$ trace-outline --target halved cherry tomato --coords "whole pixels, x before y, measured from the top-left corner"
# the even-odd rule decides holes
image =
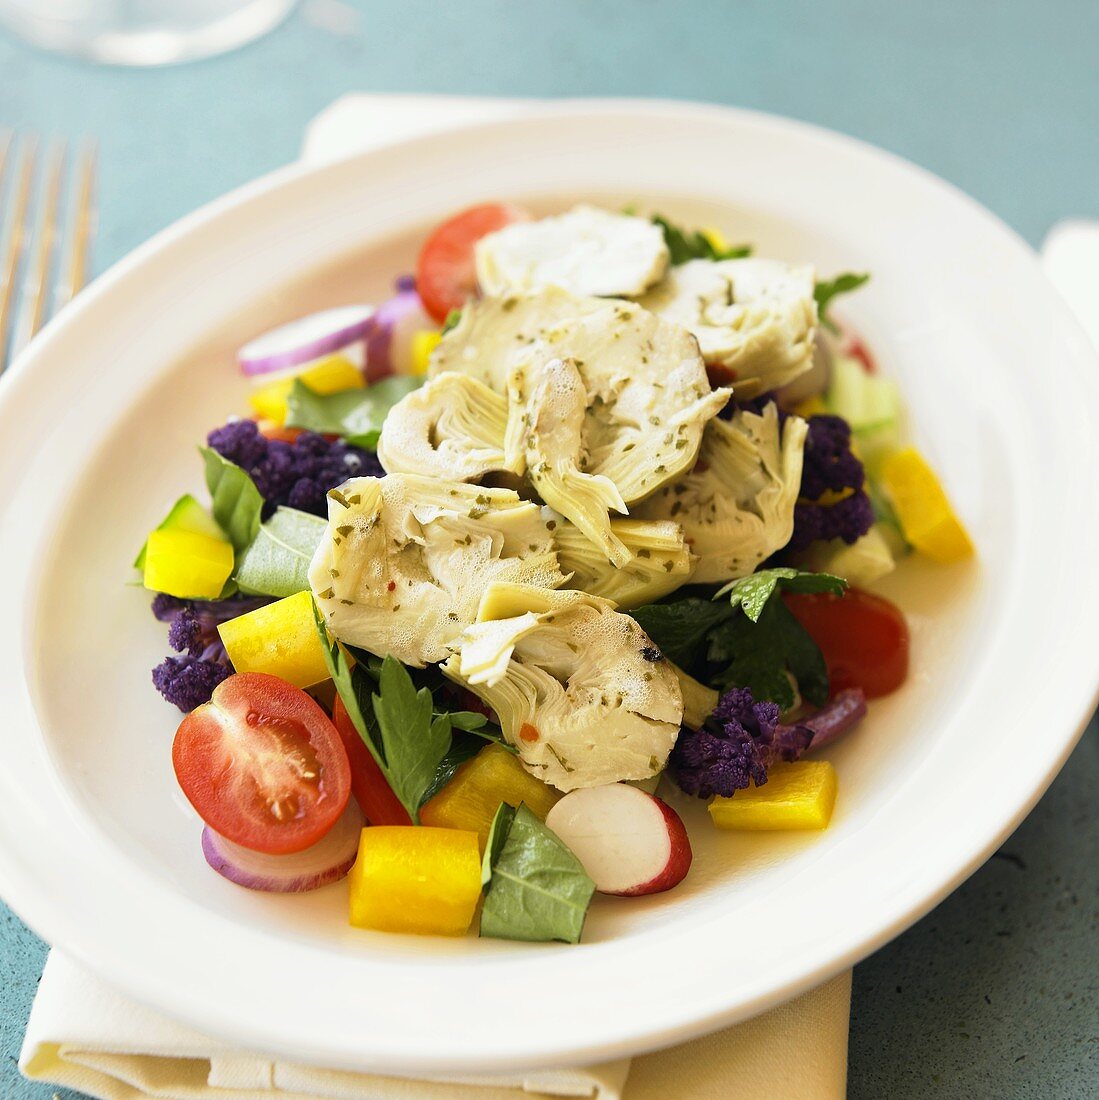
[[[909,657],[909,632],[903,613],[887,599],[851,587],[842,597],[826,594],[785,594],[782,599],[820,648],[827,664],[832,695],[848,687],[861,687],[869,698],[885,695],[897,689],[907,677]]]
[[[274,676],[262,673],[237,673],[217,685],[210,701],[185,716],[176,733],[172,753],[174,770],[182,790],[207,825],[222,836],[253,851],[281,854],[301,851],[323,838],[344,810],[351,792],[351,774],[346,751],[334,726],[321,707],[302,690]]]
[[[255,418],[260,434],[269,440],[277,440],[294,444],[303,433],[303,429],[293,428],[288,428],[271,420],[259,418]]]
[[[442,324],[452,309],[460,309],[475,292],[477,287],[473,247],[479,239],[514,222],[529,220],[530,215],[522,208],[504,204],[484,204],[469,208],[444,222],[428,238],[419,256],[416,273],[416,288],[426,310],[436,320]]]
[[[352,791],[370,825],[412,825],[410,816],[389,785],[383,773],[352,722],[341,698],[337,695],[333,708],[332,719],[343,743],[350,763]]]

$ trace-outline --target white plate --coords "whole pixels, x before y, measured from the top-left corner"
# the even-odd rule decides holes
[[[0,647],[0,880],[6,897],[36,930],[135,997],[234,1043],[287,1056],[390,1071],[484,1070],[606,1058],[682,1039],[756,1013],[828,977],[896,935],[969,874],[1026,813],[1065,759],[1095,702],[1099,652],[1084,633],[1099,616],[1099,594],[1090,568],[1073,568],[1099,544],[1094,410],[1099,407],[1099,371],[1088,347],[1020,240],[970,200],[920,170],[848,139],[766,116],[673,104],[580,105],[389,148],[338,165],[284,170],[216,203],[161,235],[96,282],[29,350],[0,391],[0,558],[9,593]],[[980,564],[965,568],[907,565],[890,590],[912,616],[914,676],[900,693],[875,705],[863,729],[829,753],[840,771],[840,798],[833,826],[821,836],[719,834],[691,806],[697,864],[680,890],[648,899],[599,899],[580,947],[371,935],[346,926],[342,887],[286,899],[241,891],[209,872],[199,851],[199,824],[174,784],[168,752],[177,715],[152,692],[148,670],[167,649],[144,592],[127,586],[129,563],[145,532],[179,491],[202,485],[194,443],[244,400],[229,352],[255,331],[309,309],[382,294],[391,276],[409,266],[424,227],[456,207],[493,197],[559,204],[578,198],[649,204],[689,223],[714,223],[770,254],[874,272],[870,287],[842,307],[903,387],[917,439],[938,468],[980,547]]]

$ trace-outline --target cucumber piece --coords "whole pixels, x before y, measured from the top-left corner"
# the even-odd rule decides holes
[[[182,530],[204,535],[221,540],[225,540],[225,534],[204,506],[189,493],[178,499],[155,530]],[[139,570],[144,568],[147,548],[147,542],[142,547],[133,564]]]
[[[831,378],[825,399],[829,411],[845,419],[856,433],[898,423],[901,407],[899,392],[895,383],[888,379],[870,375],[858,360],[847,356],[836,356],[833,361]]]
[[[843,578],[851,585],[862,587],[869,585],[892,571],[895,566],[894,557],[881,524],[876,524],[851,546],[839,539],[815,544],[806,550],[802,558],[802,567],[817,572],[826,572]]]

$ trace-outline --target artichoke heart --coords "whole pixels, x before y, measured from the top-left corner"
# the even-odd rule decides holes
[[[584,454],[582,435],[588,398],[582,379],[573,360],[554,359],[543,365],[527,364],[516,369],[509,380],[512,412],[508,424],[506,449],[516,463],[525,460],[528,479],[544,501],[572,522],[614,565],[625,565],[630,559],[630,551],[613,533],[608,512],[626,513],[627,509],[614,482],[604,476],[581,471]]]
[[[670,269],[664,280],[639,300],[642,306],[668,321],[683,326],[697,337],[705,362],[723,367],[729,372],[738,400],[746,400],[785,385],[811,367],[817,318],[813,269],[772,260],[744,259],[717,261],[698,259]]]
[[[467,686],[497,713],[505,735],[530,773],[563,791],[651,777],[662,769],[679,733],[684,706],[676,673],[633,619],[614,610],[611,602],[579,592],[538,589],[504,582],[487,588],[476,621],[461,637],[458,652],[441,667],[448,677]]]
[[[494,580],[554,588],[564,582],[543,510],[507,489],[488,488],[404,474],[390,474],[383,478],[355,478],[329,493],[328,525],[310,565],[309,580],[316,601],[336,639],[382,656],[389,654],[414,668],[441,661],[451,654],[459,634],[474,621],[481,595]]]
[[[706,584],[732,580],[752,573],[762,561],[789,542],[793,529],[794,509],[799,492],[807,424],[802,419],[790,415],[780,426],[776,404],[768,403],[760,415],[741,409],[729,421],[716,419],[708,423],[696,467],[635,509],[637,518],[671,520],[681,525],[691,552],[699,558],[691,580]]]
[[[478,240],[475,251],[476,271],[481,290],[488,295],[530,291],[553,284],[580,294],[627,296],[640,294],[659,280],[667,267],[669,252],[661,228],[645,218],[579,205],[564,213],[534,221],[515,222]]]
[[[610,520],[611,533],[628,549],[630,559],[619,568],[611,564],[579,529],[562,518],[553,530],[562,571],[571,574],[570,585],[596,596],[611,600],[626,610],[656,601],[690,581],[695,561],[685,542],[682,528],[672,521],[649,521],[629,518]]]
[[[508,410],[507,399],[469,375],[449,371],[438,376],[403,398],[386,416],[377,447],[378,458],[387,473],[408,473],[451,480],[472,481],[494,471],[523,472],[507,464],[503,450]]]
[[[694,464],[705,424],[727,403],[731,390],[711,390],[696,339],[679,325],[666,322],[631,301],[577,296],[551,286],[528,296],[483,299],[466,305],[458,325],[445,335],[432,355],[429,370],[431,378],[449,370],[470,374],[499,393],[505,393],[517,370],[539,368],[553,360],[572,359],[587,398],[581,435],[584,474],[609,478],[625,505],[642,499]],[[525,406],[532,396],[521,385],[510,392],[513,404]]]

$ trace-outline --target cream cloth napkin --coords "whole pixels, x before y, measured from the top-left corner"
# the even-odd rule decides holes
[[[133,1002],[61,954],[50,953],[33,1006],[19,1063],[26,1077],[76,1089],[102,1100],[385,1100],[513,1100],[523,1096],[588,1097],[603,1100],[667,1100],[673,1096],[703,1100],[836,1100],[845,1094],[851,978],[849,971],[799,998],[746,1023],[668,1050],[598,1065],[481,1078],[411,1079],[320,1068],[238,1051]],[[427,96],[354,95],[343,98],[324,111],[309,127],[303,152],[305,160],[329,160],[408,137],[544,109],[545,103]]]

